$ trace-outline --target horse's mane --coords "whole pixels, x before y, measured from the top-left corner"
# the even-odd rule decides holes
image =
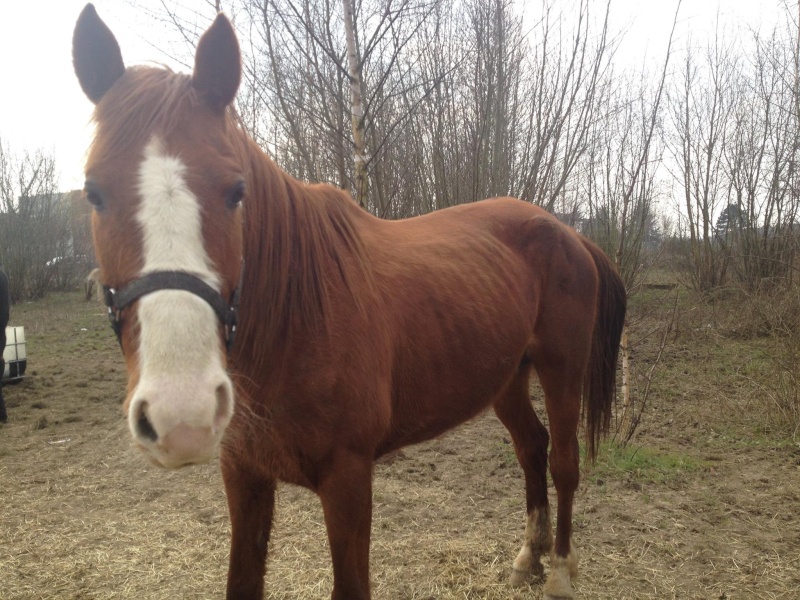
[[[365,252],[354,221],[361,211],[346,192],[326,184],[311,185],[298,181],[281,170],[247,134],[239,125],[236,130],[243,163],[250,169],[246,175],[248,187],[244,203],[244,253],[249,264],[244,265],[241,317],[250,321],[242,330],[241,347],[247,348],[248,362],[273,368],[271,352],[274,347],[290,343],[294,326],[316,329],[318,334],[328,328],[330,290],[342,290],[350,296],[350,306],[359,307],[358,298],[352,293],[357,279],[369,279]]]
[[[247,323],[240,326],[238,347],[247,349],[248,361],[267,366],[274,344],[286,344],[294,325],[305,327],[327,327],[326,317],[329,313],[329,293],[332,289],[352,291],[355,276],[365,277],[365,255],[354,221],[360,210],[346,193],[332,186],[304,184],[282,171],[247,134],[234,110],[228,108],[225,129],[248,184],[243,206],[245,263],[240,315]],[[162,68],[130,67],[97,105],[94,118],[104,132],[93,141],[88,162],[110,159],[144,146],[155,131],[165,137],[182,125],[180,118],[188,110],[199,110],[202,100],[191,84],[190,76]],[[353,304],[357,306],[357,299],[351,294]]]

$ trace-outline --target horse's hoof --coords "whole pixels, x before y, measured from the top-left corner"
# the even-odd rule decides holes
[[[544,567],[540,564],[534,566],[529,570],[520,570],[513,567],[509,580],[509,584],[513,587],[521,587],[542,581],[544,577]]]
[[[553,592],[549,593],[545,591],[543,594],[543,600],[574,600],[574,595],[571,590],[566,590],[557,592]]]
[[[513,568],[509,580],[509,584],[513,587],[523,587],[531,583],[533,577],[531,573],[527,571],[521,571]]]
[[[551,592],[543,591],[543,600],[574,600],[574,595],[571,589],[565,589],[565,590],[555,592]]]
[[[543,589],[543,594],[544,600],[572,600],[574,596],[570,580],[570,576],[566,569],[556,569],[551,571]]]

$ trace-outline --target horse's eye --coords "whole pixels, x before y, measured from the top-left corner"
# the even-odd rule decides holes
[[[87,201],[97,210],[102,210],[105,204],[104,199],[102,194],[92,182],[86,182],[84,190]]]
[[[226,196],[226,205],[230,208],[235,208],[242,200],[244,196],[246,188],[246,184],[244,180],[239,180],[229,191]]]

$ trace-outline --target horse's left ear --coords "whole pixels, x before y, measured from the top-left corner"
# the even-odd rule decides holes
[[[192,84],[212,110],[222,111],[233,102],[239,86],[241,77],[241,58],[239,45],[233,27],[228,19],[220,13],[211,26],[202,36],[196,49],[194,71],[192,77]]]

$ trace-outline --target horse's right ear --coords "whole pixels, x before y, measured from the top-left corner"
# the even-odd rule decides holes
[[[73,65],[82,89],[89,99],[96,104],[125,71],[119,46],[112,32],[99,17],[94,7],[90,2],[82,11],[77,21],[73,36]]]

